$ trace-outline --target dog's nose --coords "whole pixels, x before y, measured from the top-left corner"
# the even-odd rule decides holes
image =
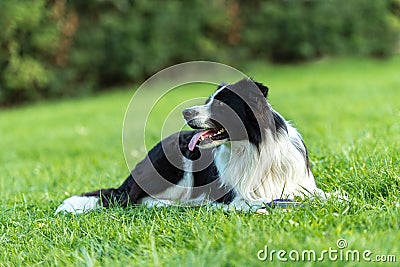
[[[182,113],[183,113],[184,118],[187,120],[189,120],[196,116],[197,116],[198,112],[196,110],[189,108],[185,109],[184,109]]]

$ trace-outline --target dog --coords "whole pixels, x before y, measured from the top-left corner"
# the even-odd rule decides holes
[[[308,152],[301,136],[297,130],[267,103],[268,87],[249,78],[245,78],[233,84],[221,84],[203,105],[191,107],[182,111],[186,123],[194,130],[178,132],[162,140],[150,150],[145,158],[136,165],[121,186],[117,188],[102,189],[67,198],[57,209],[55,213],[64,212],[80,213],[100,208],[115,205],[124,207],[137,204],[149,206],[180,205],[200,205],[211,204],[228,210],[255,211],[278,199],[292,199],[325,194],[316,185],[310,166]]]

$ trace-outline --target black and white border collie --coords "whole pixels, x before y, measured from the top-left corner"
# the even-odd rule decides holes
[[[113,205],[126,206],[134,204],[143,204],[148,206],[169,205],[177,204],[184,205],[212,204],[228,209],[254,211],[277,199],[291,199],[313,195],[325,195],[316,186],[309,162],[307,149],[298,131],[277,112],[270,105],[267,101],[268,88],[261,83],[245,78],[234,84],[222,85],[210,96],[204,105],[191,107],[183,111],[184,118],[193,131],[182,131],[167,137],[150,150],[145,159],[139,162],[122,185],[118,188],[103,189],[68,198],[58,207],[56,214],[61,211],[79,213]]]

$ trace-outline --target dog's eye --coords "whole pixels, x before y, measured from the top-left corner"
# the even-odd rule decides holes
[[[221,107],[225,105],[225,103],[221,101],[218,101],[216,102],[217,106]]]

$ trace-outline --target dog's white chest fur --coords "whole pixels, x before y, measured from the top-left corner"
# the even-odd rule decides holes
[[[277,133],[276,137],[272,136],[272,133],[266,132],[266,138],[259,148],[247,141],[234,142],[229,145],[222,145],[216,149],[215,162],[220,175],[221,181],[224,185],[234,189],[240,198],[251,203],[261,203],[270,202],[275,199],[286,198],[292,198],[296,196],[304,197],[306,195],[312,194],[320,190],[315,186],[314,178],[311,171],[307,169],[306,163],[302,154],[293,143],[293,139],[299,139],[299,144],[303,145],[297,131],[287,122],[288,132],[282,133]]]

